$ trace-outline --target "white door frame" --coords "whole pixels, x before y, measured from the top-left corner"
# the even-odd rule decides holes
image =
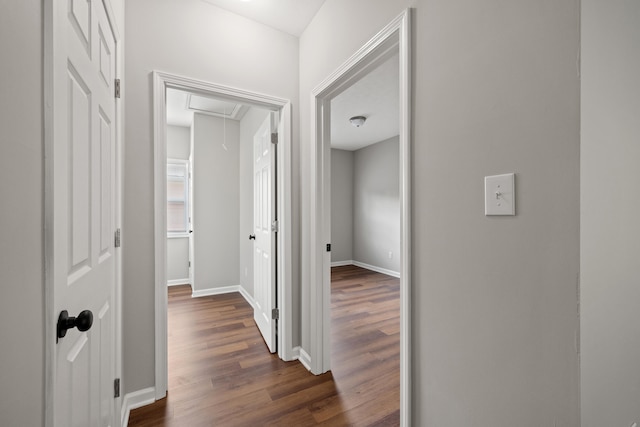
[[[292,345],[292,311],[291,290],[292,264],[291,167],[291,104],[289,100],[251,92],[158,71],[153,71],[154,134],[154,223],[155,245],[155,398],[160,399],[166,396],[168,377],[167,350],[166,224],[166,88],[173,88],[215,97],[233,100],[245,104],[280,112],[284,116],[285,131],[277,145],[277,201],[279,228],[278,237],[277,282],[278,304],[280,315],[278,327],[278,356],[284,360],[295,360]]]
[[[401,426],[410,426],[411,408],[411,348],[410,344],[411,324],[410,284],[411,232],[411,160],[410,156],[411,138],[411,48],[410,9],[407,9],[384,28],[312,91],[312,126],[310,218],[310,273],[309,299],[315,303],[310,305],[310,365],[312,373],[319,374],[330,370],[330,324],[331,290],[330,275],[331,253],[326,251],[326,244],[331,243],[330,212],[330,101],[391,55],[399,51],[400,81],[400,122],[399,143],[400,149],[401,261],[400,296],[400,409]]]
[[[44,426],[54,427],[54,395],[56,363],[55,358],[56,342],[55,335],[58,313],[54,313],[54,280],[53,269],[54,251],[53,246],[54,238],[53,219],[54,215],[53,190],[54,166],[53,156],[54,146],[54,116],[55,94],[62,89],[54,87],[54,68],[59,54],[56,47],[59,30],[54,23],[56,2],[44,1],[44,121],[45,125],[44,138],[44,194],[44,249],[45,271],[44,289],[45,303],[45,411]],[[121,89],[121,99],[115,99],[115,174],[115,229],[121,229],[123,197],[122,176],[122,166],[123,116],[122,101],[125,89]],[[115,252],[115,275],[114,314],[115,374],[116,378],[122,378],[122,251],[118,248]],[[119,80],[124,73],[124,63],[121,34],[117,25],[116,17],[110,0],[102,0],[115,41],[115,78]],[[122,395],[114,400],[114,422],[118,422],[121,418]]]

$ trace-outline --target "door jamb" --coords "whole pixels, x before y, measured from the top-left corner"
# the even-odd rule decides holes
[[[391,51],[399,51],[400,73],[400,148],[401,252],[400,305],[400,421],[402,426],[409,426],[411,417],[411,263],[411,156],[411,10],[407,9],[385,27],[312,91],[311,101],[312,135],[311,159],[310,232],[310,273],[309,300],[316,302],[310,305],[309,321],[310,327],[309,351],[311,371],[316,375],[330,370],[330,272],[331,254],[325,250],[325,245],[331,241],[329,209],[330,203],[330,101],[387,57]]]
[[[166,397],[168,381],[167,346],[167,297],[166,274],[166,151],[166,88],[173,88],[235,101],[280,112],[285,120],[284,133],[277,145],[278,177],[277,198],[279,229],[278,235],[277,280],[278,306],[280,310],[278,337],[278,356],[285,361],[296,359],[292,344],[292,303],[291,299],[292,257],[291,174],[292,108],[289,100],[256,93],[158,71],[153,71],[154,142],[154,220],[155,252],[155,396],[156,400]]]

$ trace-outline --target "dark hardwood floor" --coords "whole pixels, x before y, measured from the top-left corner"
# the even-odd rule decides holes
[[[238,293],[192,299],[190,286],[169,287],[168,323],[169,345],[169,386],[168,397],[151,405],[131,411],[129,427],[166,426],[349,426],[399,426],[399,279],[352,266],[332,268],[332,372],[318,376],[313,375],[299,362],[284,362],[269,353],[255,324],[251,307]]]

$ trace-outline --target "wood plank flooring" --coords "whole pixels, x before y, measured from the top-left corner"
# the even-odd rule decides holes
[[[253,310],[239,293],[191,299],[190,286],[169,287],[168,323],[169,359],[169,386],[168,397],[151,405],[131,411],[129,427],[172,426],[198,427],[204,426],[399,426],[399,279],[352,266],[332,268],[332,372],[318,376],[313,375],[298,362],[284,362],[269,353],[253,320]]]

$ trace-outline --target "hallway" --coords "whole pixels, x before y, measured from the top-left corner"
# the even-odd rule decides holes
[[[332,425],[357,426],[393,426],[399,423],[399,279],[352,266],[332,268],[332,372],[318,376],[311,375],[299,362],[283,362],[275,355],[269,354],[253,320],[253,312],[249,304],[237,293],[191,299],[190,286],[169,287],[168,323],[169,337],[169,389],[167,398],[131,412],[129,427],[170,426],[250,426],[267,425],[290,426]]]

